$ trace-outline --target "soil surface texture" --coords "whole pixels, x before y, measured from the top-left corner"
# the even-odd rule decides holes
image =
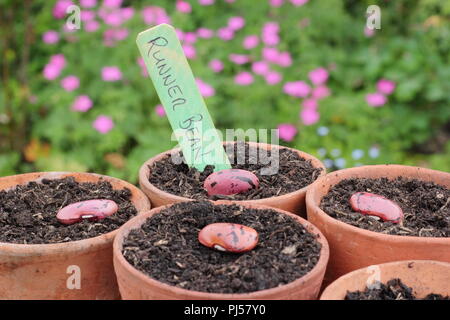
[[[406,285],[399,279],[392,279],[385,284],[377,282],[378,288],[368,288],[364,291],[347,292],[345,300],[450,300],[450,297],[432,293],[423,298],[417,298],[414,294],[412,289]]]
[[[208,200],[179,203],[149,218],[140,228],[132,230],[124,240],[122,251],[126,260],[137,269],[156,280],[185,289],[216,293],[246,293],[275,287],[289,283],[305,275],[317,264],[320,255],[321,245],[317,240],[316,235],[310,233],[292,218],[272,210],[260,210],[244,208],[237,205],[212,205]],[[259,242],[253,250],[243,253],[232,253],[219,251],[202,245],[198,240],[198,232],[207,224],[225,222],[241,224],[255,229],[259,234]]]
[[[373,179],[346,179],[333,186],[325,197],[321,200],[320,208],[334,218],[351,225],[372,231],[394,235],[429,237],[450,237],[450,189],[440,185],[415,179],[408,179],[400,177],[394,180],[389,180],[385,178]],[[384,221],[353,211],[348,200],[354,192],[369,192],[383,196],[397,203],[401,208],[404,214],[403,223],[399,224]]]
[[[96,183],[77,183],[72,176],[67,178],[51,180],[44,179],[40,182],[30,182],[25,185],[20,185],[11,189],[0,191],[0,242],[24,244],[43,244],[67,242],[95,237],[113,231],[137,214],[137,210],[130,200],[132,192],[128,189],[114,190],[109,182],[103,181]],[[56,215],[59,209],[73,203],[92,199],[106,199],[115,201],[119,207],[119,211],[107,218],[93,222],[85,220],[71,225],[64,225],[57,220]]]
[[[169,153],[166,157],[150,166],[150,174],[149,181],[159,189],[174,195],[198,200],[207,199],[248,200],[268,198],[283,195],[304,188],[316,180],[322,169],[313,167],[310,160],[306,160],[290,149],[281,148],[278,154],[261,148],[252,147],[246,144],[235,144],[228,153],[233,168],[247,170],[253,172],[258,178],[260,183],[259,188],[251,190],[245,193],[228,196],[215,196],[209,197],[203,186],[205,180],[214,170],[214,166],[207,166],[203,172],[201,172],[194,168],[190,168],[184,163],[178,164],[174,164]],[[273,163],[279,162],[279,167],[278,172],[268,168],[277,168],[269,163],[270,158]],[[181,151],[177,157],[182,157]],[[263,173],[261,169],[269,171]],[[245,161],[239,161],[240,158]]]

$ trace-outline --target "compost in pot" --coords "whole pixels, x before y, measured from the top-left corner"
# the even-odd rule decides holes
[[[379,282],[372,284],[371,288],[367,288],[363,291],[356,291],[350,292],[348,291],[345,297],[345,300],[450,300],[450,296],[443,296],[439,294],[435,294],[431,293],[423,298],[419,298],[414,295],[413,289],[404,284],[400,279],[390,279],[386,284]]]
[[[430,237],[450,237],[450,189],[432,182],[400,177],[393,180],[385,178],[372,179],[366,178],[355,178],[342,180],[331,188],[320,204],[320,208],[329,215],[338,220],[357,227],[372,231],[395,235]],[[390,221],[379,216],[364,214],[355,210],[351,202],[352,196],[360,192],[375,194],[390,200],[401,208],[402,213],[397,221]]]
[[[235,154],[229,156],[233,169],[240,169],[249,171],[255,175],[259,181],[258,187],[252,188],[245,192],[231,195],[216,195],[208,196],[208,193],[204,186],[205,181],[213,172],[213,166],[207,166],[203,172],[198,171],[197,169],[188,167],[186,163],[174,164],[170,155],[155,163],[150,168],[150,174],[149,181],[159,189],[174,195],[197,200],[208,199],[216,200],[220,199],[233,200],[253,200],[274,197],[286,194],[304,188],[316,180],[323,169],[312,166],[311,160],[307,160],[301,157],[295,152],[287,148],[280,148],[278,156],[271,153],[272,151],[251,146],[246,143],[243,145],[235,144],[231,149]],[[278,161],[279,165],[278,171],[274,174],[261,174],[261,169],[268,167],[267,160],[261,161],[259,156],[260,152],[266,159],[273,157],[271,161]],[[233,159],[242,159],[246,161],[241,164],[234,164]]]
[[[44,179],[39,182],[30,182],[25,185],[19,185],[10,189],[0,191],[0,242],[24,244],[42,244],[57,243],[81,240],[98,236],[115,230],[138,213],[131,201],[131,193],[129,189],[115,190],[109,182],[100,180],[96,183],[89,182],[79,183],[72,176],[61,179]],[[100,199],[113,201],[118,207],[117,212],[101,219],[80,219],[77,223],[67,224],[61,223],[57,218],[57,213],[65,207],[77,202]]]
[[[214,205],[208,201],[195,201],[178,203],[150,217],[140,228],[131,230],[123,241],[122,254],[131,265],[150,277],[167,284],[190,290],[218,293],[247,293],[272,288],[289,283],[305,275],[314,268],[320,258],[321,246],[314,234],[310,233],[295,219],[271,209],[253,209],[235,205]],[[199,232],[207,226],[216,223],[231,223],[253,228],[258,234],[258,244],[250,250],[242,253],[216,250],[199,242]]]

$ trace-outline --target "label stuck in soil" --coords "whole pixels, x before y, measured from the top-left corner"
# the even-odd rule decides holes
[[[137,38],[137,44],[155,88],[168,117],[170,124],[183,152],[183,156],[189,166],[201,171],[208,165],[214,165],[214,171],[231,168],[228,157],[225,152],[220,138],[198,88],[174,28],[166,24],[161,24],[140,33]]]

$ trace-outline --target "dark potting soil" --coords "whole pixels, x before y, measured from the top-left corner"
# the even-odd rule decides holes
[[[450,189],[440,185],[415,179],[408,179],[400,177],[394,180],[389,180],[385,178],[373,179],[349,179],[343,180],[331,188],[328,193],[322,200],[320,206],[322,210],[334,218],[351,225],[372,231],[394,235],[429,237],[450,237]],[[404,212],[404,219],[402,224],[397,224],[376,219],[372,217],[353,211],[349,203],[350,196],[356,192],[368,192],[381,195],[397,203]]]
[[[292,218],[272,210],[244,209],[237,205],[213,205],[207,201],[197,201],[176,204],[170,208],[163,210],[149,219],[138,229],[132,230],[124,240],[122,252],[126,260],[137,269],[159,281],[185,289],[207,292],[222,293],[246,293],[276,287],[290,282],[305,275],[317,264],[320,255],[321,245],[317,240],[315,235],[310,233]],[[222,252],[204,246],[198,242],[198,232],[207,225],[218,222],[238,223],[255,229],[259,234],[259,242],[253,250],[243,253]]]
[[[102,181],[95,183],[77,183],[72,176],[67,178],[51,180],[44,179],[40,182],[33,182],[0,192],[0,242],[27,244],[43,244],[67,242],[90,238],[113,231],[137,214],[137,210],[130,200],[132,192],[128,189],[114,190],[110,182]],[[93,222],[85,220],[71,225],[65,225],[57,221],[56,215],[60,208],[72,203],[92,199],[106,199],[115,201],[119,207],[119,211],[107,218]]]
[[[313,167],[311,161],[300,157],[297,153],[285,148],[281,148],[277,157],[269,151],[263,150],[263,158],[254,155],[259,155],[260,148],[250,147],[247,143],[244,148],[235,144],[233,154],[228,154],[233,168],[247,170],[252,172],[258,177],[260,184],[259,188],[251,190],[245,193],[228,196],[214,196],[209,198],[213,200],[221,199],[236,200],[246,200],[267,198],[286,194],[300,189],[314,182],[320,174],[322,169]],[[203,184],[205,180],[214,170],[214,166],[207,166],[203,172],[201,172],[194,168],[190,168],[184,163],[178,164],[174,164],[169,153],[165,158],[153,164],[150,168],[151,173],[148,180],[159,189],[175,195],[198,200],[208,199],[208,194],[203,188]],[[266,156],[269,158],[274,155],[279,163],[279,170],[274,174],[269,175],[265,174],[261,175],[261,169],[270,167],[270,164],[263,160]],[[234,164],[233,157],[246,159],[244,164]]]
[[[366,288],[366,290],[362,291],[347,292],[345,300],[450,300],[450,296],[443,296],[439,294],[434,294],[432,293],[423,298],[417,298],[414,294],[412,289],[406,285],[399,279],[392,279],[385,284],[378,282],[378,288]]]

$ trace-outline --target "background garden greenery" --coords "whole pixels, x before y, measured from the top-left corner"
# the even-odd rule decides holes
[[[226,26],[230,17],[244,17],[246,26],[235,32],[233,39],[226,41],[216,36],[209,39],[198,38],[193,45],[196,57],[189,60],[195,75],[214,89],[214,93],[205,99],[217,128],[275,128],[281,123],[294,125],[298,131],[292,141],[280,143],[308,152],[326,161],[331,170],[365,164],[394,163],[423,166],[450,172],[450,2],[437,0],[356,1],[326,0],[311,0],[298,7],[286,0],[278,7],[268,0],[215,0],[211,5],[203,5],[197,0],[186,0],[191,6],[190,14],[176,9],[176,0],[122,1],[121,8],[133,7],[132,17],[116,27],[109,25],[97,15],[103,2],[99,0],[94,8],[83,9],[95,12],[99,27],[97,31],[87,32],[83,21],[80,31],[64,32],[65,19],[55,19],[55,1],[19,1],[0,0],[0,42],[2,66],[0,96],[0,176],[35,171],[88,171],[106,174],[136,182],[138,168],[148,158],[174,146],[168,121],[154,111],[159,102],[150,79],[143,75],[135,40],[137,33],[151,26],[145,23],[143,9],[150,6],[163,8],[173,25],[184,32],[196,32],[200,27],[216,31]],[[244,71],[252,72],[250,62],[240,65],[230,61],[229,54],[246,54],[252,62],[262,60],[263,42],[249,50],[243,48],[242,43],[245,37],[252,34],[260,36],[263,26],[269,22],[278,22],[280,29],[277,50],[290,53],[293,63],[288,67],[270,66],[283,77],[279,83],[270,85],[260,75],[254,75],[253,84],[241,85],[235,82],[235,76]],[[318,68],[325,68],[329,73],[328,86],[331,95],[319,101],[320,120],[307,126],[299,116],[303,99],[287,95],[283,89],[286,82],[303,81],[309,83],[308,73]],[[384,106],[372,108],[366,100],[367,94],[375,92],[379,79],[388,79],[397,85]],[[382,13],[381,28],[372,35],[365,34],[366,10],[369,4],[379,4]],[[63,54],[67,63],[56,80],[48,80],[44,76],[43,70],[54,54]],[[128,34],[124,39],[105,45],[105,31],[118,28],[125,29]],[[86,94],[92,102],[92,108],[83,113],[72,110],[75,98]],[[112,82],[102,80],[102,67],[115,66],[121,71],[121,80]],[[93,122],[102,115],[113,121],[113,128],[104,134],[93,128]],[[61,79],[74,74],[81,82],[76,90],[66,91],[61,85]],[[60,39],[52,45],[43,41],[43,35],[50,30],[58,31]],[[216,74],[208,65],[213,58],[223,61],[224,69]]]

